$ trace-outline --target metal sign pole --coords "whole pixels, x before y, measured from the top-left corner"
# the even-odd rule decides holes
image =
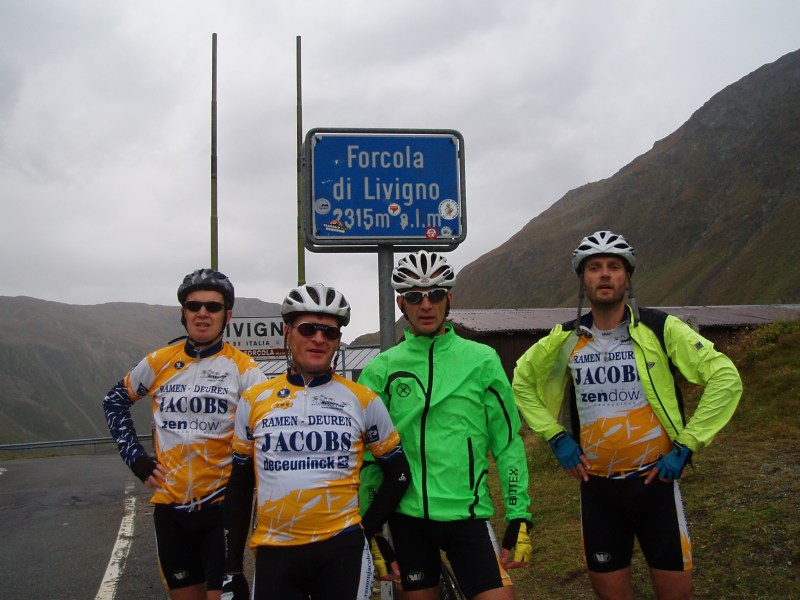
[[[378,261],[379,301],[380,343],[381,352],[395,346],[395,311],[394,292],[391,286],[391,275],[394,265],[393,246],[378,246]]]
[[[301,36],[296,36],[296,57],[297,107],[297,250],[298,272],[297,280],[298,286],[305,285],[305,256],[302,209],[302,161],[303,153],[302,146],[303,142],[302,125],[302,96],[301,73]]]
[[[218,227],[217,204],[217,106],[216,93],[217,83],[216,78],[217,56],[217,33],[212,33],[212,73],[211,126],[211,269],[218,270]]]

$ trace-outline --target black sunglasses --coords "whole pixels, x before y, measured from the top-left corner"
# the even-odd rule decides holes
[[[302,322],[294,327],[301,336],[308,338],[313,338],[317,331],[321,331],[326,339],[332,341],[338,340],[341,336],[341,331],[340,327],[327,325],[319,323]]]
[[[182,305],[191,312],[199,312],[204,306],[208,313],[217,313],[225,308],[225,304],[215,301],[209,301],[205,302],[197,301],[187,301]]]
[[[400,294],[407,303],[414,305],[422,304],[423,299],[427,297],[432,304],[440,302],[446,298],[448,294],[448,289],[436,288],[426,291],[408,291]]]

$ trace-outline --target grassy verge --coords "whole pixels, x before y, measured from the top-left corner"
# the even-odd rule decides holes
[[[800,321],[772,324],[746,334],[727,352],[739,369],[744,382],[744,395],[733,418],[709,447],[695,454],[695,469],[689,469],[682,480],[681,487],[694,548],[694,580],[696,597],[717,600],[776,598],[800,598]],[[548,447],[526,431],[531,479],[530,490],[534,505],[534,556],[528,569],[511,572],[520,600],[577,600],[593,598],[580,551],[579,495],[577,483],[565,476]],[[633,566],[636,599],[653,599],[646,567],[637,548]],[[686,385],[687,415],[697,404],[700,391]],[[500,537],[505,527],[498,519],[494,528]]]

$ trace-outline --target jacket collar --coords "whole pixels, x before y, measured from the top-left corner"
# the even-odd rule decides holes
[[[184,350],[187,355],[192,358],[199,359],[205,358],[216,354],[222,350],[224,343],[223,339],[210,346],[198,349],[191,345],[187,339],[184,345]]]
[[[580,324],[581,328],[591,329],[593,322],[593,316],[591,310],[581,317]],[[633,312],[630,305],[626,304],[625,306],[625,310],[629,324],[632,326],[636,326],[638,324],[634,322],[634,317]],[[570,329],[574,324],[574,320],[571,324]]]
[[[332,371],[322,375],[314,376],[307,385],[301,373],[293,372],[288,368],[286,377],[288,382],[293,385],[300,387],[314,387],[326,384],[332,380]]]
[[[435,341],[438,348],[449,345],[457,336],[454,330],[453,325],[449,322],[445,322],[445,332],[441,334],[430,336],[415,334],[411,332],[410,327],[406,327],[404,331],[404,336],[405,342],[420,347],[428,349]]]

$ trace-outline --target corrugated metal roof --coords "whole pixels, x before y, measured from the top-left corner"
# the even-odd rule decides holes
[[[370,360],[376,356],[380,351],[379,346],[360,346],[344,345],[344,352],[340,359],[338,367],[340,369],[344,368],[348,372],[356,370],[362,370]]]
[[[454,309],[450,311],[449,320],[456,326],[476,333],[548,331],[555,325],[575,318],[576,308],[555,308],[531,309]],[[800,319],[800,304],[782,304],[778,305],[742,305],[657,307],[684,320],[692,316],[700,327],[739,327],[770,323],[775,321]]]

